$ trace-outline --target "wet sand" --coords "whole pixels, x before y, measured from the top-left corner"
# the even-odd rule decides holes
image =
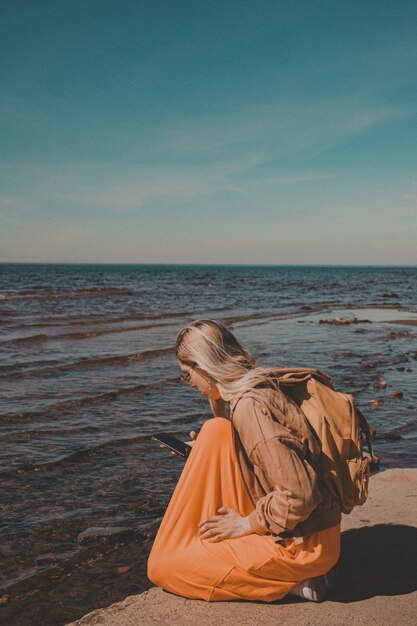
[[[370,495],[366,503],[355,509],[351,515],[342,518],[341,584],[331,591],[325,601],[318,604],[291,597],[275,603],[251,602],[209,602],[182,598],[155,587],[105,608],[94,611],[67,626],[160,626],[178,624],[221,625],[296,626],[302,625],[339,626],[367,626],[374,624],[404,626],[414,623],[417,612],[417,583],[415,572],[417,537],[417,469],[389,469],[372,477]]]

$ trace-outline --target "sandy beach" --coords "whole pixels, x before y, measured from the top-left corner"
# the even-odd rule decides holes
[[[417,469],[389,469],[372,477],[370,495],[366,503],[355,509],[351,515],[343,517],[342,531],[341,581],[338,587],[330,592],[324,602],[318,604],[291,597],[275,603],[251,602],[208,602],[183,598],[154,587],[143,593],[131,596],[106,608],[94,611],[67,626],[140,626],[197,624],[201,626],[229,624],[271,626],[283,625],[288,626],[331,626],[383,624],[387,626],[414,624],[417,610],[416,550],[417,542]]]

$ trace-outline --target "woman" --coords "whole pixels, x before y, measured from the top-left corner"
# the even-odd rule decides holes
[[[289,593],[314,601],[321,601],[332,584],[331,571],[340,556],[340,507],[327,490],[320,476],[319,461],[320,449],[300,409],[279,387],[277,370],[258,367],[252,356],[223,325],[211,320],[196,320],[179,332],[176,339],[176,356],[185,381],[209,398],[214,417],[203,424],[198,436],[192,431],[192,448],[156,536],[148,561],[148,577],[152,582],[168,591],[182,596],[213,601],[240,599],[271,601],[280,599]],[[230,403],[230,419],[227,418],[226,403]]]

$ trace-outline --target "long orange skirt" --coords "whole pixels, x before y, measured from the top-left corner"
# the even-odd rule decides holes
[[[189,598],[217,601],[242,599],[268,601],[280,600],[301,581],[327,573],[338,561],[340,553],[340,524],[328,529],[311,534],[297,545],[290,538],[283,543],[276,543],[274,536],[254,534],[212,542],[198,536],[198,523],[212,515],[219,515],[216,510],[222,506],[233,508],[245,517],[254,509],[245,491],[234,452],[231,422],[224,417],[216,417],[205,421],[185,465],[160,525],[148,559],[147,572],[148,578],[156,585],[172,593]]]

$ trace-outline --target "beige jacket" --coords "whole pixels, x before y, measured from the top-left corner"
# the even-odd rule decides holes
[[[301,538],[316,531],[331,527],[340,522],[341,516],[340,506],[331,495],[320,476],[319,463],[320,448],[297,404],[281,392],[268,387],[261,390],[264,400],[254,398],[252,392],[247,392],[238,399],[230,402],[230,414],[233,427],[233,440],[240,471],[247,493],[255,508],[249,517],[251,528],[258,534],[272,534],[281,539],[289,537]],[[268,398],[274,402],[275,408],[267,402]]]

